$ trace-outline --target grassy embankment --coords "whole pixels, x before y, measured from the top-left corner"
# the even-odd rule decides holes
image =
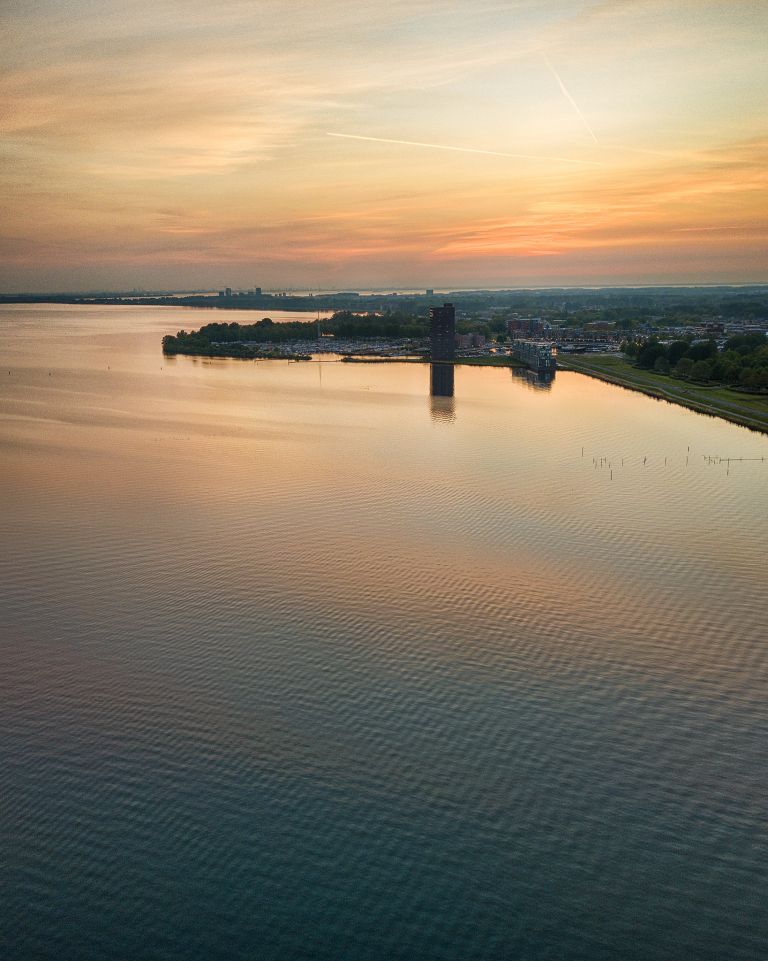
[[[634,367],[624,357],[613,355],[561,355],[557,358],[560,369],[575,371],[676,403],[694,410],[721,417],[735,423],[768,433],[768,394],[754,394],[721,386],[709,386],[681,380],[667,375]]]

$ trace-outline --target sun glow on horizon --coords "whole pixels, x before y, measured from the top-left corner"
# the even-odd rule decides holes
[[[106,0],[98,9],[76,0],[67,9],[20,0],[7,15],[4,40],[2,139],[3,151],[0,288],[5,290],[236,284],[329,286],[747,282],[765,280],[768,213],[766,7],[756,2],[628,0],[621,4],[534,0],[507,4],[444,0],[362,6],[331,0],[320,19],[309,0],[264,0],[257,6],[229,0],[213,12],[198,0],[137,1],[129,18],[115,0]]]

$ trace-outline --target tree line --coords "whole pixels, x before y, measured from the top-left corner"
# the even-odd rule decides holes
[[[763,333],[756,333],[730,337],[720,349],[714,339],[702,341],[677,340],[665,345],[654,338],[642,341],[631,341],[622,345],[623,352],[635,361],[638,367],[701,383],[718,383],[750,389],[768,389],[768,341]]]
[[[177,353],[215,355],[220,352],[229,355],[252,356],[247,344],[272,344],[290,341],[315,340],[318,334],[315,323],[303,321],[273,322],[269,317],[252,324],[228,323],[213,323],[205,325],[196,331],[179,330],[175,335],[163,337],[163,351],[168,354]],[[427,337],[429,330],[428,320],[404,313],[372,314],[359,315],[349,311],[337,311],[332,317],[320,319],[320,331],[342,338],[357,339],[381,338],[398,339]]]

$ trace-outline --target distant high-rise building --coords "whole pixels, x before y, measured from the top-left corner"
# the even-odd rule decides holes
[[[260,287],[254,287],[253,291],[253,295],[257,297],[261,296],[262,294],[262,288]]]
[[[224,292],[225,296],[225,297],[230,298],[232,295],[232,288],[228,287],[226,287]]]
[[[453,361],[455,357],[455,310],[453,304],[445,304],[441,307],[433,307],[429,308],[431,348],[431,360],[436,361]]]
[[[427,289],[426,291],[426,295],[427,297],[431,297],[434,296],[434,290],[432,289]]]

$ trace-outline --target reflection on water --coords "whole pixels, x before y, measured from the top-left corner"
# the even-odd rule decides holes
[[[452,423],[455,419],[454,380],[454,366],[450,364],[438,364],[432,363],[430,367],[430,408],[433,421],[437,423]]]
[[[450,364],[431,363],[430,366],[430,391],[432,396],[452,397],[454,394],[454,366]]]
[[[5,892],[0,921],[0,957],[49,961],[114,958],[136,961],[393,961],[545,961],[756,961],[768,940],[766,823],[768,711],[766,575],[768,437],[566,371],[548,392],[503,369],[462,366],[454,370],[461,416],[452,418],[452,396],[426,396],[435,382],[426,365],[162,358],[161,334],[200,326],[202,312],[179,309],[71,307],[2,308],[0,527],[0,760],[3,770]]]
[[[536,371],[525,368],[511,368],[512,376],[518,378],[520,382],[534,390],[551,390],[555,380],[556,370],[546,371]]]
[[[451,423],[455,421],[456,417],[456,413],[455,400],[453,396],[439,396],[431,395],[430,400],[430,409],[432,418],[435,423]]]

